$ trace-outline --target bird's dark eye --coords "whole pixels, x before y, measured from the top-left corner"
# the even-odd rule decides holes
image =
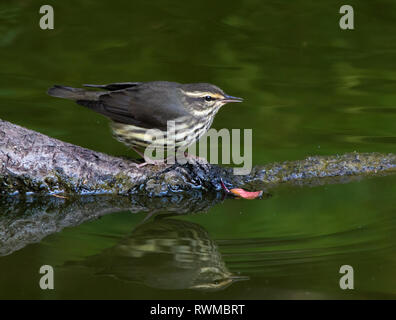
[[[209,96],[205,96],[205,100],[208,101],[212,101],[213,98],[212,97],[208,95]]]

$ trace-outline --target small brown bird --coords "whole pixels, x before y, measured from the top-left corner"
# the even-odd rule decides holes
[[[244,99],[227,95],[217,86],[205,83],[182,84],[174,82],[156,81],[152,82],[135,82],[115,83],[104,85],[96,85],[88,84],[83,86],[102,90],[100,91],[82,89],[56,85],[48,90],[48,95],[73,100],[79,104],[89,108],[111,119],[113,134],[117,140],[131,147],[138,153],[143,156],[137,148],[145,148],[153,143],[177,150],[182,147],[186,148],[197,140],[208,131],[218,110],[225,104],[231,102],[242,102]],[[166,134],[170,120],[174,125],[174,131],[172,139]],[[144,156],[146,162],[142,165],[149,163],[157,163]]]

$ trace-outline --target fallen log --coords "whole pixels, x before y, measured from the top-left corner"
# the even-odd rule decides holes
[[[396,154],[354,153],[331,156],[313,156],[301,161],[289,161],[254,167],[250,174],[242,176],[234,175],[232,168],[213,165],[199,161],[182,165],[178,164],[137,168],[133,160],[115,157],[67,143],[5,121],[0,120],[0,194],[6,195],[25,194],[102,194],[141,195],[153,197],[184,193],[201,193],[218,191],[222,189],[221,181],[228,188],[243,188],[253,190],[269,189],[284,183],[312,185],[343,182],[369,175],[387,174],[396,170]]]
[[[332,156],[317,156],[298,161],[289,161],[254,167],[248,176],[235,176],[232,169],[200,162],[193,164],[161,166],[163,167],[149,166],[137,168],[132,160],[114,157],[57,140],[0,119],[0,256],[9,254],[31,243],[38,242],[49,234],[61,231],[65,227],[76,226],[86,221],[117,211],[146,212],[150,215],[158,212],[170,214],[186,214],[205,211],[231,195],[224,193],[224,188],[241,188],[253,190],[270,189],[285,183],[299,185],[312,186],[333,183],[345,183],[368,176],[374,176],[392,173],[396,170],[396,154],[354,153]],[[127,197],[121,195],[133,195]]]

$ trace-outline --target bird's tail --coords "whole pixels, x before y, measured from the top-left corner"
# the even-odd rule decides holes
[[[48,90],[48,94],[51,96],[56,97],[73,100],[97,100],[97,99],[103,92],[92,91],[86,90],[79,88],[75,88],[64,86],[59,85],[55,85]]]

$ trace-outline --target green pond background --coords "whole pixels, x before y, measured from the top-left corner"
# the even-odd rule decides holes
[[[345,31],[339,27],[341,1],[266,1],[256,0],[234,1],[97,1],[85,0],[54,1],[16,0],[0,2],[0,118],[75,144],[117,156],[135,156],[133,152],[112,138],[107,119],[71,102],[46,96],[46,89],[54,84],[77,86],[86,83],[163,80],[182,82],[208,82],[218,85],[229,94],[246,98],[244,104],[226,105],[216,117],[213,128],[253,128],[253,164],[302,159],[311,155],[331,155],[349,152],[396,152],[396,1],[347,1],[355,10],[355,30]],[[0,298],[28,298],[209,299],[340,299],[396,298],[396,177],[388,176],[363,179],[359,181],[315,187],[283,187],[271,190],[271,198],[251,201],[229,199],[218,203],[206,212],[172,217],[206,233],[204,242],[216,246],[226,267],[233,274],[250,277],[217,291],[193,290],[177,286],[178,274],[174,274],[175,288],[160,287],[166,276],[160,272],[162,262],[173,257],[166,250],[140,263],[140,270],[131,265],[132,280],[97,274],[96,265],[82,266],[77,263],[104,252],[135,232],[148,213],[117,212],[49,236],[0,259]],[[39,29],[39,7],[44,4],[52,4],[55,11],[55,30]],[[42,264],[55,267],[55,290],[40,290],[38,283]],[[339,285],[341,265],[352,265],[355,274],[354,290],[341,290]],[[0,216],[7,210],[0,206]]]

